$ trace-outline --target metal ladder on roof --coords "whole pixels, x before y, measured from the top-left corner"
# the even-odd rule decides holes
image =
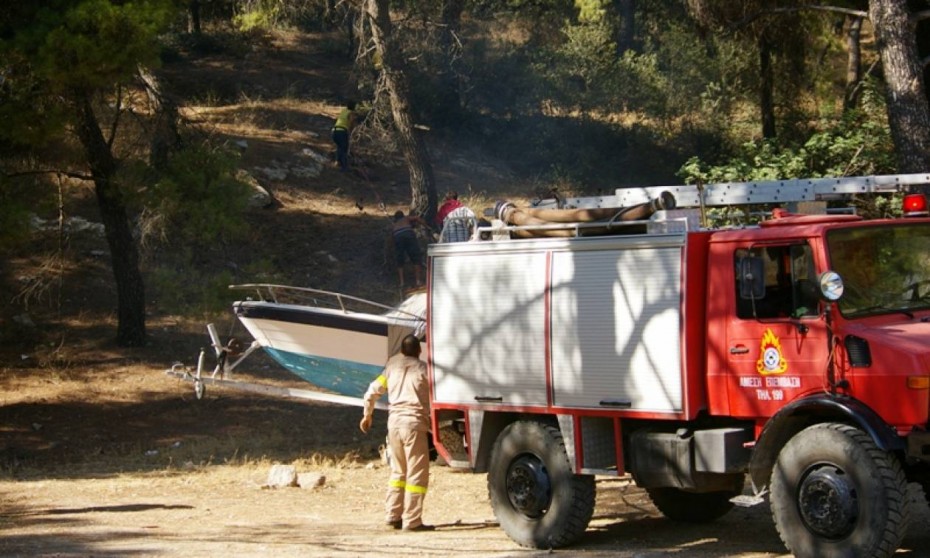
[[[617,188],[614,195],[541,200],[533,207],[573,208],[627,207],[656,199],[663,191],[671,192],[676,199],[677,208],[715,207],[736,205],[790,203],[808,201],[825,201],[845,199],[858,194],[896,193],[909,191],[912,185],[930,184],[930,174],[897,174],[850,177],[826,178],[805,178],[763,181],[714,183],[708,184]]]

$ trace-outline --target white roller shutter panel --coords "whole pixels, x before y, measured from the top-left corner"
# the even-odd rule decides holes
[[[628,409],[659,412],[673,412],[682,410],[682,384],[680,347],[681,247],[645,247],[614,250],[557,253],[553,255],[552,364],[554,403],[559,406]],[[628,402],[629,407],[602,406],[601,401]]]
[[[430,329],[436,400],[440,402],[461,403],[476,403],[476,397],[511,405],[546,405],[545,358],[545,315],[544,296],[546,272],[546,256],[544,252],[523,253],[459,255],[433,258],[431,314]]]

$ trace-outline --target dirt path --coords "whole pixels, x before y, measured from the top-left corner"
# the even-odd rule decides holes
[[[94,370],[42,382],[11,369],[0,370],[0,431],[4,439],[0,457],[5,457],[0,479],[0,555],[5,556],[432,556],[540,556],[550,553],[519,548],[497,526],[487,498],[485,477],[434,465],[424,519],[440,528],[434,533],[400,533],[382,529],[381,500],[388,472],[375,454],[383,429],[364,437],[355,431],[358,408],[255,397],[223,389],[212,390],[204,401],[194,401],[188,389],[148,365],[100,366]],[[626,479],[599,477],[596,513],[584,538],[574,546],[552,552],[562,556],[633,557],[787,557],[770,518],[767,503],[750,509],[738,508],[710,525],[684,525],[661,518],[644,493]],[[293,463],[300,472],[325,474],[323,487],[263,489],[272,463]],[[927,506],[919,504],[902,555],[930,556]],[[378,414],[375,426],[383,428],[384,415]]]

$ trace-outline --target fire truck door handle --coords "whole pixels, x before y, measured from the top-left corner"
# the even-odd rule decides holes
[[[502,396],[475,396],[474,399],[479,402],[502,402],[503,399]]]
[[[746,346],[740,345],[733,347],[730,348],[730,353],[733,354],[745,354],[749,352],[749,350]]]
[[[632,402],[628,400],[623,400],[605,399],[607,400],[602,400],[598,403],[602,406],[630,408],[632,407]]]

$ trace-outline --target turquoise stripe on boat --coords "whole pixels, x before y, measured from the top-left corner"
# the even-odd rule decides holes
[[[343,395],[362,398],[369,385],[383,371],[383,366],[372,365],[345,360],[304,355],[265,347],[265,351],[278,363],[300,378],[318,387]]]

